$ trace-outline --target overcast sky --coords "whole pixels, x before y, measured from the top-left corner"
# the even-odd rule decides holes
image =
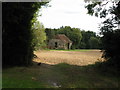
[[[87,9],[84,8],[85,4],[83,0],[50,0],[52,1],[48,4],[52,6],[50,7],[45,8],[41,8],[43,9],[39,12],[42,13],[42,17],[41,15],[38,20],[43,23],[44,27],[47,28],[60,28],[62,26],[69,26],[77,28],[83,29],[87,31],[88,30],[93,31],[97,33],[99,32],[99,28],[98,30],[99,24],[102,20],[102,19],[92,16],[88,15],[87,13]]]

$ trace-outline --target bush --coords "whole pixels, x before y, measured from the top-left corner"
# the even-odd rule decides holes
[[[103,46],[104,44],[103,48],[105,49],[103,56],[107,61],[110,66],[113,66],[118,67],[120,64],[120,51],[119,53],[120,47],[120,29],[118,29],[112,32],[109,32],[105,33],[105,34],[102,39],[102,42],[104,43]]]

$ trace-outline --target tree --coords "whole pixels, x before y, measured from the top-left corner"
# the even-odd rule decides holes
[[[31,28],[32,24],[33,24],[31,20],[32,20],[34,16],[37,11],[41,6],[47,4],[43,2],[37,3],[39,2],[31,2],[27,3],[17,2],[11,3],[5,2],[7,3],[2,3],[2,40],[2,49],[3,57],[2,55],[3,63],[2,61],[3,67],[9,66],[8,65],[12,66],[21,65],[27,66],[32,64],[33,51],[32,42],[32,32]]]
[[[83,49],[90,49],[94,47],[94,45],[99,45],[95,48],[98,49],[101,47],[99,46],[100,40],[97,39],[99,39],[95,32],[91,31],[85,31],[83,30],[81,31],[82,35],[82,39],[80,43],[80,46],[79,47]],[[97,40],[99,42],[92,42],[93,40],[93,38]],[[91,40],[92,40],[92,41],[91,42]]]
[[[120,55],[119,57],[120,53],[119,54],[120,47],[119,49],[120,43],[120,31],[119,27],[118,29],[116,29],[119,24],[120,26],[120,1],[112,1],[112,6],[109,8],[107,9],[103,7],[108,4],[111,1],[107,1],[104,5],[103,2],[99,2],[99,3],[97,2],[90,4],[86,7],[88,10],[89,15],[91,12],[91,15],[94,15],[95,13],[99,14],[96,16],[99,16],[101,18],[107,17],[107,15],[111,15],[111,17],[107,18],[102,24],[100,29],[101,31],[102,36],[103,34],[102,40],[104,52],[103,56],[106,60],[106,63],[110,66],[118,67],[120,64]]]
[[[99,46],[100,42],[99,39],[96,37],[90,37],[89,41],[90,47],[90,49],[99,49],[101,47]]]
[[[45,30],[47,37],[47,42],[49,42],[49,40],[53,38],[55,35],[55,29],[47,28]]]
[[[32,28],[33,34],[32,44],[34,48],[34,50],[39,50],[39,49],[44,47],[45,45],[46,47],[46,42],[45,44],[46,39],[46,35],[44,27],[45,26],[41,25],[43,24],[38,21],[36,21],[33,26]]]

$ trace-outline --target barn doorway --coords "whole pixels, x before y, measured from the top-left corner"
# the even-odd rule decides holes
[[[58,47],[58,43],[56,41],[55,43],[55,48],[57,48]]]
[[[67,48],[70,49],[69,47],[70,43],[66,44],[68,45]]]

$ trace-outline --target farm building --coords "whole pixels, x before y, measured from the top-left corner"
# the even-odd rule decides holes
[[[56,35],[53,39],[49,40],[48,47],[51,49],[70,49],[72,44],[72,42],[66,35],[62,34],[57,34],[59,35]]]

